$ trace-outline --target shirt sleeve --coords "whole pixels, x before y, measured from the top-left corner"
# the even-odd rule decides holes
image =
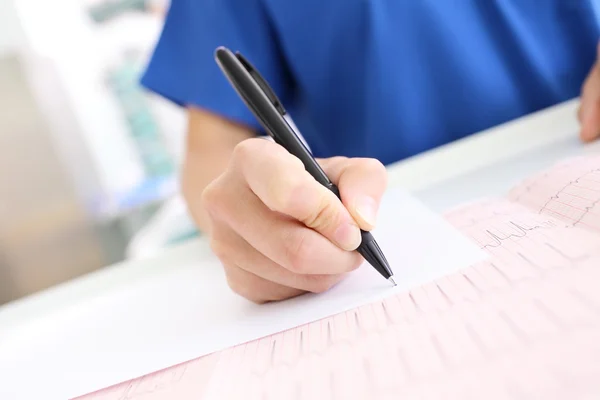
[[[195,106],[244,124],[258,131],[262,130],[252,113],[248,109],[231,86],[215,62],[214,53],[218,46],[225,46],[234,51],[240,51],[261,73],[283,101],[289,96],[290,86],[276,39],[262,0],[172,0],[162,32],[141,81],[143,86],[180,106]]]

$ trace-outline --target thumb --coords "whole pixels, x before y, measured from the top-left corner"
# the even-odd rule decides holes
[[[323,168],[332,181],[338,186],[343,204],[350,213],[361,229],[369,231],[375,227],[380,202],[387,185],[387,172],[382,163],[375,159],[367,158],[353,158],[336,157],[320,161]]]

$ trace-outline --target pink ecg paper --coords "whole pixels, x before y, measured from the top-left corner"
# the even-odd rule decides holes
[[[490,254],[490,259],[450,276],[375,303],[229,349],[82,397],[86,400],[229,399],[261,400],[280,399],[377,399],[599,399],[600,392],[600,157],[572,159],[527,180],[510,192],[506,199],[486,199],[459,207],[447,213],[448,220]]]

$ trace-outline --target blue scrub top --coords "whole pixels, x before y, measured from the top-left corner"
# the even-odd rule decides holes
[[[340,155],[355,157],[374,157],[387,164],[579,95],[581,86],[595,59],[599,30],[600,0],[235,0],[172,0],[164,29],[142,81],[144,86],[181,105],[194,105],[246,124],[260,132],[260,126],[222,74],[214,60],[214,49],[222,45],[242,52],[269,81],[317,157]]]

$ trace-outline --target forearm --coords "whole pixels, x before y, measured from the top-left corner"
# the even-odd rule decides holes
[[[209,233],[210,227],[206,213],[201,204],[201,197],[204,190],[210,183],[224,172],[228,164],[235,146],[242,141],[253,136],[253,132],[246,128],[211,114],[195,109],[190,109],[188,113],[188,131],[186,143],[186,154],[182,174],[182,192],[191,215],[199,230],[205,233]]]

